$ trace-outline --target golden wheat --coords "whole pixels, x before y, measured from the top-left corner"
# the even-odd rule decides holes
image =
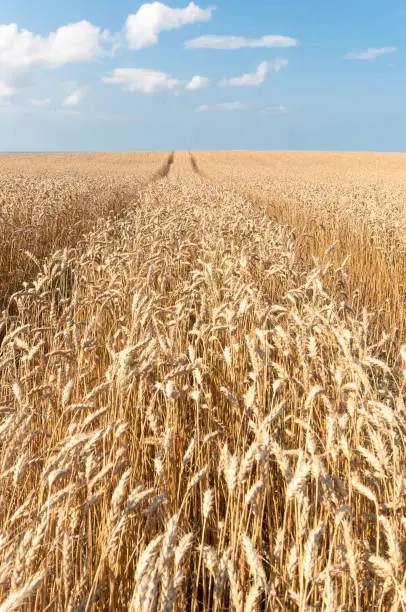
[[[156,171],[165,165],[167,154],[146,153],[142,154],[126,154],[12,155],[0,156],[0,239],[2,247],[0,257],[0,301],[2,307],[14,291],[20,288],[23,281],[29,280],[39,270],[44,259],[59,248],[74,246],[79,239],[92,228],[99,218],[123,214],[127,206],[136,204],[140,185],[153,178]]]
[[[244,188],[224,186],[228,178],[212,179],[207,162],[206,177],[199,176],[187,153],[176,153],[171,166],[166,156],[154,158],[143,178],[124,164],[111,180],[123,200],[123,211],[100,206],[80,237],[50,244],[39,253],[37,275],[27,270],[25,283],[6,299],[1,319],[0,479],[2,483],[0,525],[0,605],[2,610],[190,610],[370,610],[403,610],[406,605],[405,528],[406,485],[405,358],[402,337],[393,327],[382,332],[369,312],[347,306],[341,296],[350,283],[344,266],[327,275],[322,265],[309,266],[292,228],[269,217],[267,203],[251,197]],[[109,165],[109,156],[77,159],[76,179],[64,174],[63,157],[53,171],[53,194],[61,186],[59,207],[72,188],[90,192],[94,210],[113,193],[97,172]],[[19,158],[8,162],[10,182]],[[6,210],[12,210],[13,198],[10,185]],[[98,170],[86,170],[92,158]]]
[[[337,299],[343,299],[361,316],[362,307],[366,306],[372,311],[378,339],[382,330],[397,327],[405,334],[406,264],[406,219],[404,203],[406,199],[406,155],[400,154],[286,152],[226,152],[216,153],[200,152],[193,155],[195,165],[199,172],[206,175],[230,189],[245,193],[251,200],[268,209],[269,215],[279,223],[289,226],[295,234],[299,257],[311,266],[317,265],[325,269],[327,284],[330,272],[327,266],[345,269],[348,275],[348,284],[335,286]],[[334,284],[328,288],[334,291]]]

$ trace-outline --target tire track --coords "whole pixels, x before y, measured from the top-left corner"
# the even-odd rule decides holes
[[[174,151],[172,151],[164,164],[152,177],[148,182],[148,184],[161,179],[167,177],[169,173],[174,162]]]
[[[195,157],[192,153],[189,153],[191,166],[192,166],[193,171],[202,178],[206,178],[207,179],[208,177],[200,168]]]

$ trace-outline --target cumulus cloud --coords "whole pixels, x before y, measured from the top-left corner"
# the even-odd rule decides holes
[[[284,59],[278,59],[271,62],[263,61],[258,67],[255,73],[247,73],[240,76],[223,80],[219,84],[223,86],[260,86],[264,81],[266,76],[270,70],[279,71],[284,67],[288,65],[288,60]]]
[[[172,8],[160,2],[147,3],[142,5],[136,14],[129,15],[126,22],[125,29],[127,42],[130,49],[139,49],[151,46],[157,43],[160,32],[167,30],[172,30],[180,28],[186,25],[201,22],[206,22],[210,20],[213,12],[213,8],[202,9],[192,1],[184,8]]]
[[[193,76],[190,82],[186,84],[186,89],[191,90],[197,90],[205,88],[210,86],[211,83],[211,79],[202,76],[196,75],[194,76]]]
[[[109,35],[88,21],[82,21],[62,26],[47,36],[42,36],[24,29],[20,29],[17,24],[13,23],[6,25],[0,23],[0,80],[9,88],[22,83],[26,78],[32,74],[32,70],[38,68],[56,68],[70,63],[85,62],[90,61],[106,53],[105,45],[109,42]]]
[[[244,110],[250,107],[249,106],[239,101],[234,102],[221,103],[213,105],[200,105],[196,110],[196,112],[219,111],[233,111]]]
[[[292,37],[276,35],[270,35],[255,39],[238,36],[228,36],[206,35],[187,41],[184,46],[189,49],[207,49],[234,50],[244,48],[259,48],[263,47],[267,48],[282,47],[295,47],[299,45],[299,41]]]
[[[33,33],[27,30],[18,28],[17,24],[0,25],[0,67],[10,69],[28,68],[37,65],[48,67],[56,67],[69,63],[90,61],[104,53],[103,44],[108,37],[107,32],[101,32],[100,28],[87,21],[83,21],[63,26],[59,28],[54,32],[45,37]]]
[[[123,85],[124,89],[131,91],[137,91],[146,94],[171,90],[175,89],[181,82],[162,72],[152,70],[135,68],[117,68],[108,76],[103,78],[102,82],[109,84],[119,84]]]
[[[75,107],[79,105],[82,100],[84,96],[84,91],[82,90],[77,89],[68,95],[63,101],[63,106],[66,107]]]
[[[268,72],[269,71],[268,62],[264,61],[258,67],[255,73],[246,73],[241,76],[232,78],[226,79],[220,82],[220,85],[227,86],[258,86],[263,83]]]
[[[354,50],[349,53],[345,56],[346,59],[365,60],[373,60],[382,55],[392,53],[397,51],[397,47],[385,47],[381,48],[370,48],[364,51],[360,51]]]

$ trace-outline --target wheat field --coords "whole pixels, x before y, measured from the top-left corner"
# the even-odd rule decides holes
[[[90,610],[171,611],[401,611],[406,609],[406,378],[404,226],[405,162],[404,156],[343,154],[169,152],[165,153],[0,157],[0,302],[0,434],[0,611],[86,611]]]

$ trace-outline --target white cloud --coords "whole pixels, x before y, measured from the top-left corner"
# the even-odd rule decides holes
[[[110,40],[107,32],[102,32],[100,28],[87,21],[82,21],[62,26],[55,31],[44,37],[24,29],[19,29],[16,23],[7,24],[0,24],[0,79],[8,88],[19,84],[32,75],[32,70],[36,68],[56,68],[70,63],[85,62],[92,60],[107,53],[105,46]]]
[[[258,104],[245,104],[239,101],[234,102],[220,103],[212,105],[200,105],[194,112],[222,111],[226,111],[251,110],[256,110],[261,112],[261,114],[268,115],[280,115],[285,114],[289,111],[287,108],[281,105],[277,106],[266,106],[261,108]]]
[[[211,79],[202,76],[196,75],[194,76],[193,76],[190,82],[186,85],[186,89],[191,90],[196,90],[204,88],[209,87],[211,83]]]
[[[281,105],[277,106],[267,106],[262,109],[261,113],[267,115],[285,114],[289,111],[288,110],[287,108]]]
[[[358,51],[354,50],[346,55],[344,59],[368,60],[373,60],[380,56],[397,51],[397,47],[385,47],[381,48],[370,48],[364,51]]]
[[[66,97],[63,101],[63,106],[68,107],[74,107],[79,105],[82,100],[84,96],[84,91],[79,89],[74,91]]]
[[[258,67],[255,73],[246,73],[241,76],[227,79],[220,82],[220,85],[229,86],[257,86],[261,85],[264,81],[269,69],[268,66],[268,62],[262,62]]]
[[[267,48],[282,47],[294,47],[299,45],[299,41],[291,37],[276,35],[270,35],[255,39],[237,36],[228,36],[206,35],[187,41],[184,47],[191,49],[211,49],[234,50],[246,47],[253,48],[263,47]]]
[[[260,86],[264,81],[266,76],[270,70],[274,70],[278,72],[282,68],[288,65],[288,60],[284,59],[278,59],[271,62],[263,61],[258,67],[255,73],[247,73],[240,76],[223,80],[219,84],[223,86]]]
[[[87,21],[83,21],[66,25],[59,28],[46,38],[23,29],[19,31],[18,24],[0,25],[0,67],[12,70],[13,69],[28,68],[35,65],[50,67],[61,66],[68,63],[89,61],[104,54],[103,43],[108,37],[107,32],[101,32],[100,28]]]
[[[32,106],[43,107],[48,106],[51,102],[51,98],[39,99],[35,99],[31,98],[30,97],[29,102]]]
[[[102,82],[110,84],[122,84],[124,88],[130,91],[138,91],[147,94],[175,89],[181,82],[162,72],[147,69],[129,68],[118,68],[113,71],[111,75],[103,78]]]
[[[244,110],[250,107],[238,101],[235,102],[221,103],[213,105],[200,105],[196,110],[196,112],[219,111],[231,111]]]
[[[130,49],[139,49],[151,46],[157,43],[160,32],[167,30],[171,30],[180,28],[185,25],[200,22],[206,22],[210,20],[213,12],[213,8],[203,9],[191,1],[186,8],[172,8],[160,2],[147,3],[142,5],[136,14],[129,15],[127,19],[125,27],[127,43]]]

